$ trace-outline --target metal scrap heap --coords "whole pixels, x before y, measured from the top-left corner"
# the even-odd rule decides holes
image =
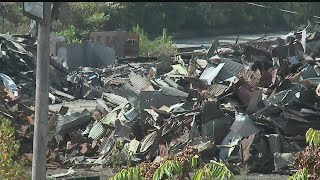
[[[154,60],[119,61],[113,65],[98,68],[84,67],[69,69],[59,62],[57,57],[52,57],[50,62],[49,115],[48,152],[47,156],[48,168],[67,167],[119,166],[129,164],[135,164],[147,161],[159,161],[169,155],[176,154],[188,146],[198,149],[207,162],[211,159],[220,160],[236,166],[248,164],[253,172],[284,172],[290,169],[294,154],[306,146],[304,136],[309,127],[320,129],[320,63],[317,45],[319,33],[308,33],[304,30],[300,33],[292,34],[272,40],[260,40],[246,43],[220,46],[217,39],[208,50],[194,50],[191,58],[183,58],[179,55],[173,57],[161,56]],[[0,114],[11,120],[16,130],[17,136],[21,143],[20,158],[27,163],[32,162],[32,147],[34,112],[36,45],[36,40],[27,36],[7,35],[0,35],[1,44],[0,63]]]

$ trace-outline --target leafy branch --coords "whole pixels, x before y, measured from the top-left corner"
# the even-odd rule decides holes
[[[173,180],[173,176],[176,175],[181,175],[182,173],[182,167],[183,169],[181,162],[174,160],[169,160],[167,161],[161,165],[159,167],[155,172],[153,176],[153,180],[158,180],[162,179],[166,176],[171,180]]]
[[[316,148],[320,143],[320,132],[319,130],[315,130],[311,128],[309,128],[308,132],[307,130],[305,137],[306,135],[306,141],[309,145],[313,144]]]
[[[167,178],[173,180],[174,176],[178,175],[178,179],[185,179],[187,176],[190,180],[189,171],[196,170],[195,174],[192,180],[202,180],[205,176],[207,180],[208,179],[222,179],[226,178],[230,180],[234,180],[236,178],[233,174],[224,164],[213,161],[197,170],[199,165],[199,157],[196,153],[198,152],[193,149],[186,149],[185,151],[178,155],[173,158],[169,157],[161,163],[146,163],[134,168],[130,168],[122,170],[115,175],[111,180],[125,180],[134,179],[141,180],[146,179],[151,180],[159,180]]]
[[[233,173],[222,163],[219,163],[214,161],[206,165],[205,166],[205,167],[195,172],[195,174],[193,178],[193,180],[202,180],[204,176],[207,179],[221,179],[221,180],[226,178],[229,180],[235,180],[235,177]]]
[[[145,179],[141,177],[140,171],[140,167],[135,167],[133,168],[123,169],[119,172],[113,177],[112,177],[108,180],[141,180]]]

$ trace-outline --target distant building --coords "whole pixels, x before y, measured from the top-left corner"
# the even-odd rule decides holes
[[[120,58],[125,57],[134,57],[139,55],[139,37],[137,34],[125,32],[125,31],[118,30],[118,31],[98,32],[91,32],[90,35],[90,40],[96,43],[98,43],[106,47],[108,47],[114,50],[116,54],[116,56]]]

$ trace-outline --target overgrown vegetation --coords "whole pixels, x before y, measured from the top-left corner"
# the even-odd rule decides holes
[[[320,140],[320,131],[310,128],[306,133],[306,141],[308,145],[304,150],[298,153],[294,156],[294,166],[298,169],[299,169],[291,178],[290,176],[290,180],[304,180],[310,178],[315,179],[319,179],[320,177],[320,146],[319,148]]]
[[[15,133],[14,129],[11,125],[10,121],[1,116],[0,117],[0,179],[7,180],[13,180],[28,179],[26,170],[21,163],[15,160],[14,159],[18,152],[19,148],[19,142],[15,140],[15,138],[14,133]]]
[[[109,180],[130,180],[134,179],[139,180],[155,180],[168,179],[172,180],[175,178],[179,180],[183,180],[186,178],[191,179],[188,173],[194,171],[195,169],[195,173],[191,180],[201,180],[205,177],[207,179],[228,179],[233,180],[236,178],[233,174],[224,164],[213,161],[210,163],[205,165],[200,163],[198,154],[196,149],[188,148],[181,153],[175,156],[170,156],[165,159],[159,163],[144,163],[136,167],[124,169],[119,172],[113,177]]]
[[[139,54],[142,56],[150,56],[150,55],[154,56],[158,56],[162,54],[168,55],[169,56],[174,55],[177,53],[177,49],[175,45],[171,36],[168,36],[166,29],[163,29],[163,33],[162,36],[157,37],[153,41],[149,39],[149,38],[142,28],[141,29],[138,25],[133,28],[132,32],[133,32],[139,35]]]

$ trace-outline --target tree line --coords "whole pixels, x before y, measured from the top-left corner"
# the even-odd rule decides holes
[[[301,24],[305,24],[311,15],[320,16],[318,9],[320,2],[258,2],[258,4],[265,5],[275,8],[290,10],[305,14],[306,15],[296,15],[285,13],[275,10],[251,6],[243,2],[63,2],[60,8],[58,20],[53,23],[53,31],[58,32],[66,30],[72,26],[76,29],[78,36],[85,36],[91,31],[106,31],[120,29],[129,31],[138,24],[146,33],[156,36],[162,33],[163,28],[167,29],[169,34],[178,32],[183,33],[192,33],[200,35],[214,33],[218,34],[227,33],[250,33],[263,31],[267,32],[280,30],[294,28]],[[17,2],[3,5],[0,5],[0,11],[2,18],[2,24],[0,18],[0,31],[16,31],[12,33],[20,33],[28,30],[30,20],[22,15],[22,7],[21,2]]]

